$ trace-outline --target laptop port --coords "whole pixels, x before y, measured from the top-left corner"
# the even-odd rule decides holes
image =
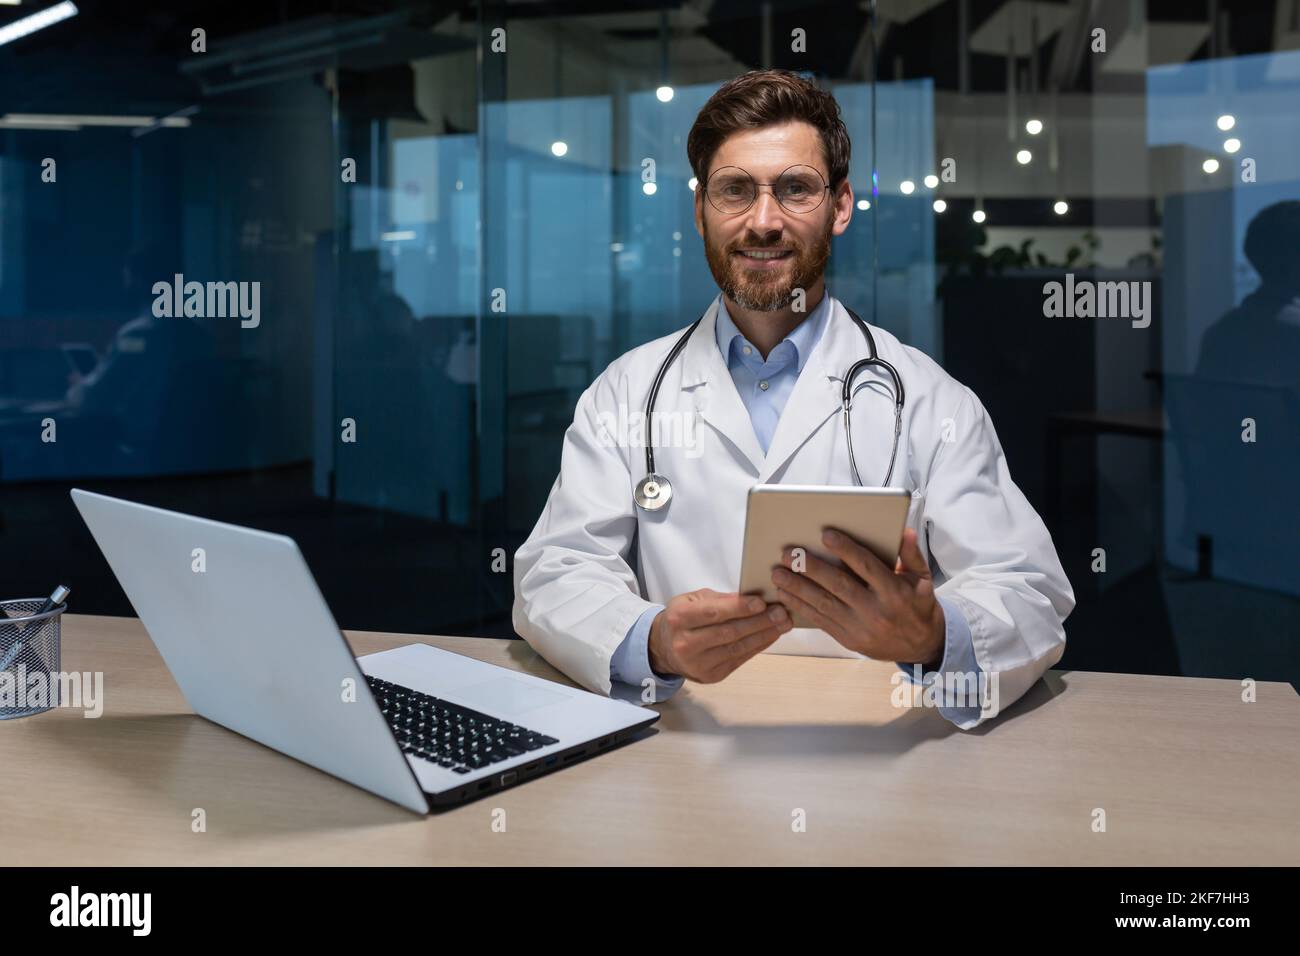
[[[488,789],[491,785],[491,781],[490,780],[482,782],[478,785],[478,789],[480,792]]]
[[[545,766],[548,767],[552,766],[557,763],[558,758],[554,756],[547,758],[544,763]]]
[[[503,787],[509,786],[515,782],[517,778],[517,773],[514,771],[504,772],[500,777],[500,785]]]

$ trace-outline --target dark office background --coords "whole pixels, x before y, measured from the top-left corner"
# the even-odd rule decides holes
[[[294,536],[342,627],[508,636],[511,582],[493,556],[510,558],[536,519],[558,468],[561,438],[579,392],[622,350],[690,323],[715,293],[693,224],[685,138],[698,108],[725,79],[763,65],[807,71],[836,92],[853,140],[854,222],[833,249],[829,289],[935,359],[978,393],[991,412],[1015,478],[1048,523],[1077,595],[1064,668],[1300,681],[1300,235],[1294,203],[1300,193],[1300,0],[881,0],[877,3],[591,0],[449,3],[347,0],[331,3],[83,2],[72,16],[0,46],[0,592],[20,598],[69,582],[79,613],[131,614],[131,608],[69,500],[73,485]],[[260,325],[244,329],[237,318],[154,318],[152,285],[181,273],[186,281],[260,282]],[[1151,283],[1152,320],[1045,318],[1043,286],[1070,273],[1080,280]],[[23,18],[68,3],[0,5],[0,33]]]

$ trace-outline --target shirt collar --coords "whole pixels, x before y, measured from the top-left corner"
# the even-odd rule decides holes
[[[824,291],[822,299],[814,309],[776,348],[789,341],[795,352],[797,373],[801,373],[806,362],[820,339],[830,308],[830,296],[828,291]],[[747,344],[751,345],[736,326],[725,305],[725,298],[720,296],[715,325],[715,339],[725,361],[730,361],[732,350],[740,349]],[[756,347],[753,354],[761,361]],[[775,348],[769,357],[775,353]]]

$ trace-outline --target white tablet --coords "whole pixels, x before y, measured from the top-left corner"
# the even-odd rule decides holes
[[[804,547],[809,554],[838,565],[841,561],[828,551],[820,539],[824,528],[835,528],[864,545],[892,569],[895,565],[911,499],[910,493],[904,489],[843,486],[757,485],[749,491],[739,592],[761,594],[770,604],[777,601],[776,589],[771,580],[772,569],[781,563],[782,550],[788,545]],[[795,626],[806,626],[795,619]]]

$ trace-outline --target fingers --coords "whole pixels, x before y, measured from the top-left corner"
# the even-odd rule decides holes
[[[769,605],[758,595],[724,594],[707,589],[676,596],[669,602],[663,615],[669,650],[659,652],[666,660],[671,658],[673,671],[700,682],[713,682],[721,679],[755,654],[764,650],[792,626],[788,612],[778,604]]]
[[[764,651],[792,627],[791,619],[785,608],[779,605],[773,605],[773,611],[780,615],[773,614],[768,626],[732,643],[711,648],[703,652],[700,659],[701,666],[713,675],[715,679],[720,679],[733,671],[754,656]]]
[[[860,578],[873,588],[883,589],[892,585],[893,571],[871,551],[842,532],[828,528],[823,533],[822,540],[826,547]]]
[[[798,616],[804,626],[817,628],[835,637],[839,631],[837,622],[826,615],[814,605],[806,601],[792,591],[788,591],[778,586],[778,598],[783,605],[787,607],[792,616]]]
[[[851,640],[856,643],[880,626],[885,617],[885,610],[896,595],[898,584],[892,572],[886,572],[883,591],[870,586],[849,569],[841,568],[810,555],[806,557],[804,573],[797,573],[784,567],[774,569],[771,580],[778,589],[779,598],[800,621],[801,626],[811,626],[825,631],[841,643]],[[833,538],[843,554],[874,575],[885,566],[878,559],[842,534],[833,532]],[[874,563],[874,567],[850,549],[861,551]],[[782,558],[789,564],[791,556],[788,551]]]
[[[784,609],[776,605],[769,608],[761,598],[754,597],[760,607],[767,609],[760,613],[688,630],[682,635],[700,650],[720,647],[732,644],[785,622],[789,618]]]
[[[899,556],[899,563],[903,571],[912,575],[923,578],[931,578],[931,571],[919,547],[918,535],[916,529],[908,528],[904,530]]]
[[[743,595],[735,593],[720,593],[706,588],[682,595],[685,600],[673,602],[669,624],[673,631],[678,632],[696,629],[762,613],[767,605],[758,595]]]
[[[811,580],[849,607],[859,608],[869,597],[869,589],[862,579],[856,576],[850,570],[806,553],[803,559],[803,570],[796,573],[801,577]],[[793,549],[788,548],[783,551],[782,560],[786,567],[793,571]]]
[[[773,584],[779,589],[790,593],[799,598],[803,604],[813,607],[821,618],[832,621],[844,621],[853,613],[848,604],[821,583],[830,577],[822,571],[826,564],[808,555],[805,572],[797,573],[784,567],[776,567],[772,573]],[[859,582],[857,586],[865,591],[865,587]]]

